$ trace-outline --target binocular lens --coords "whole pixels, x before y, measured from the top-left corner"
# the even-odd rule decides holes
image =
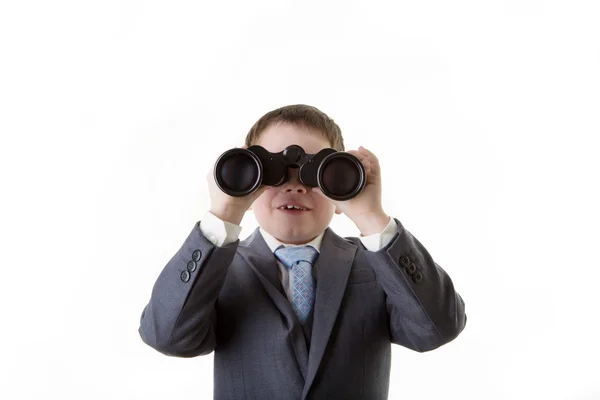
[[[322,166],[321,177],[321,183],[326,192],[340,198],[346,197],[356,190],[362,181],[361,174],[356,164],[349,159],[344,157],[336,157],[331,160]]]
[[[219,172],[221,183],[227,191],[234,193],[246,193],[251,191],[256,184],[259,176],[259,169],[254,159],[243,153],[236,153],[222,159]]]

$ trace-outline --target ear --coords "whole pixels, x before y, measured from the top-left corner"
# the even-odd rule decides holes
[[[335,208],[335,214],[339,214],[338,215],[342,214],[342,211],[338,209],[337,205]]]

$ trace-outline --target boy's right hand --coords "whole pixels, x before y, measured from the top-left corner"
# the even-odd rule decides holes
[[[267,186],[261,185],[255,192],[243,197],[238,197],[230,196],[223,192],[218,186],[214,178],[214,163],[207,177],[207,180],[209,188],[211,203],[210,212],[220,219],[234,224],[239,225],[245,213],[256,199],[266,190]],[[246,149],[246,145],[240,147]]]

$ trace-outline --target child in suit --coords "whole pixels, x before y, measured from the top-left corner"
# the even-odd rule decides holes
[[[211,209],[193,228],[181,247],[161,272],[153,288],[150,300],[142,312],[139,331],[144,342],[165,355],[180,357],[192,357],[214,352],[214,399],[387,399],[391,361],[391,342],[422,353],[437,348],[457,337],[466,325],[465,305],[448,275],[432,258],[426,249],[398,220],[387,215],[382,207],[380,166],[377,157],[366,148],[347,151],[361,160],[366,172],[366,185],[359,195],[347,201],[332,201],[318,189],[305,186],[299,181],[297,169],[288,169],[288,179],[282,186],[264,187],[245,197],[230,197],[218,188],[211,173],[207,176],[211,200]],[[259,119],[247,135],[245,146],[260,145],[274,154],[293,144],[299,145],[310,155],[324,148],[345,151],[339,126],[319,109],[304,105],[292,105],[273,110]],[[341,238],[328,227],[334,213],[343,213],[354,222],[360,231],[360,237]],[[252,209],[260,226],[246,239],[240,242],[241,221],[247,209]]]

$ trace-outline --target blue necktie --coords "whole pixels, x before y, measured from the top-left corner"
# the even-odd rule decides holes
[[[316,249],[311,246],[306,246],[286,247],[280,246],[274,253],[277,258],[291,271],[292,285],[292,308],[296,313],[301,323],[304,323],[311,311],[314,303],[315,295],[315,285],[312,273],[312,267],[319,253]]]

